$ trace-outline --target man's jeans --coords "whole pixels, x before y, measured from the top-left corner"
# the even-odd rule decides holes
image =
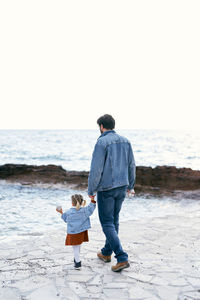
[[[128,260],[128,254],[123,251],[118,235],[119,225],[119,213],[126,194],[127,186],[122,186],[124,187],[119,187],[111,190],[103,191],[97,193],[97,197],[99,217],[103,231],[106,237],[106,241],[105,246],[101,249],[101,253],[106,256],[112,255],[113,250],[118,263],[119,262],[124,262]]]

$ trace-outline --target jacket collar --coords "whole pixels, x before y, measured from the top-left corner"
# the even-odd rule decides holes
[[[110,133],[117,133],[113,130],[109,130],[105,131],[105,132],[101,134],[99,138],[100,138]]]

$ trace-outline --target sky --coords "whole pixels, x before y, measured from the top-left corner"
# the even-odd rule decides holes
[[[0,2],[0,109],[0,129],[97,129],[96,119],[106,113],[110,114],[116,119],[116,129],[200,129],[199,115],[200,105],[200,1],[190,0],[173,1],[153,0],[105,0],[76,0],[70,1],[64,0],[30,0],[7,0]]]

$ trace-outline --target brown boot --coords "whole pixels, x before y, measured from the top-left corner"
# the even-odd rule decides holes
[[[97,253],[98,258],[104,261],[105,262],[111,262],[111,256],[105,256],[100,252]]]
[[[126,262],[117,263],[116,265],[111,267],[111,270],[114,272],[118,272],[122,270],[123,269],[130,267],[130,265],[128,261],[124,261]]]

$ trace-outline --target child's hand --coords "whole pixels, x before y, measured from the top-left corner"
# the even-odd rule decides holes
[[[62,207],[61,206],[57,206],[56,209],[56,211],[62,214],[63,214]]]
[[[91,200],[92,203],[96,203],[95,196],[97,195],[88,195]]]

